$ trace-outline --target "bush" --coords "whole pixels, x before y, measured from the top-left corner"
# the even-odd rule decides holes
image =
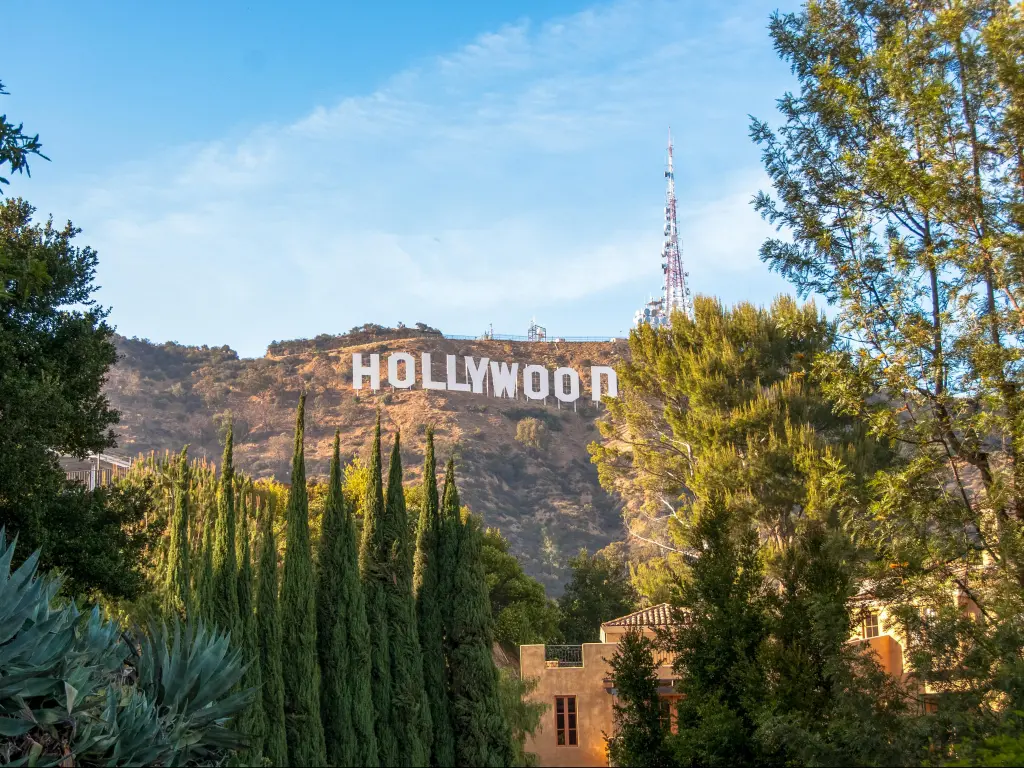
[[[536,418],[528,417],[518,421],[515,440],[527,446],[542,450],[546,447],[548,434],[546,426]]]
[[[514,421],[518,421],[528,417],[533,418],[543,423],[549,431],[554,432],[562,431],[562,424],[561,419],[557,411],[553,411],[538,407],[513,407],[503,410],[502,414],[507,418]]]

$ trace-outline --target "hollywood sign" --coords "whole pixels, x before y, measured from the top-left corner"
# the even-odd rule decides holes
[[[423,389],[455,391],[514,398],[519,390],[520,382],[523,395],[529,400],[544,400],[552,394],[561,402],[572,403],[580,399],[581,377],[575,369],[560,366],[552,372],[543,365],[499,362],[485,358],[463,357],[462,374],[460,378],[458,355],[446,355],[446,376],[438,381],[433,378],[431,353],[422,353],[420,357],[421,383]],[[388,384],[399,389],[411,389],[416,382],[417,359],[409,353],[399,352],[388,355],[386,362]],[[364,363],[364,353],[352,353],[352,389],[360,390],[368,378],[370,390],[379,390],[381,386],[380,354],[369,354],[369,363]],[[603,394],[613,397],[618,395],[617,376],[613,368],[606,366],[590,366],[590,393],[593,401],[599,402]]]

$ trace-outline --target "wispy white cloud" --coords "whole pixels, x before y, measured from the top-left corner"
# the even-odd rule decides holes
[[[363,322],[425,321],[456,332],[472,332],[492,321],[502,331],[517,331],[535,311],[547,312],[548,325],[560,333],[617,332],[659,280],[664,128],[670,120],[679,139],[680,221],[695,288],[703,291],[774,285],[756,255],[766,230],[747,203],[763,180],[745,134],[745,116],[777,95],[778,71],[764,68],[771,58],[763,27],[769,6],[754,0],[727,9],[705,10],[698,3],[625,1],[546,23],[523,22],[481,35],[473,44],[396,75],[376,92],[315,108],[294,123],[268,123],[241,137],[181,147],[61,190],[62,205],[86,231],[85,239],[100,251],[103,294],[122,332],[191,342],[230,343],[246,354],[259,354],[270,339],[341,330]]]

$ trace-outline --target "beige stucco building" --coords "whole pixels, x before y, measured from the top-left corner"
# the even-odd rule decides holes
[[[669,604],[662,604],[604,623],[601,627],[601,642],[570,646],[528,645],[520,647],[520,671],[523,679],[538,678],[538,685],[529,698],[549,705],[535,734],[527,741],[526,750],[536,754],[540,766],[608,766],[606,737],[612,735],[614,693],[609,662],[621,637],[634,626],[653,638],[657,627],[668,625],[671,619]],[[668,713],[668,702],[677,697],[672,687],[677,677],[672,671],[670,658],[661,656],[658,672],[661,692]]]
[[[613,734],[615,693],[611,680],[610,661],[622,636],[633,627],[654,638],[657,628],[671,624],[671,607],[667,604],[660,604],[605,623],[601,627],[600,642],[572,646],[528,645],[520,646],[520,673],[523,679],[536,678],[539,682],[529,698],[549,705],[535,734],[527,740],[526,749],[536,754],[539,766],[608,766],[607,737]],[[904,642],[895,624],[866,591],[856,599],[853,609],[857,624],[850,642],[864,642],[866,651],[874,653],[885,671],[903,681],[907,673],[904,667]],[[680,697],[673,688],[678,676],[672,671],[672,658],[660,653],[657,657],[659,688],[666,725],[674,728],[672,702]],[[961,600],[966,611],[977,611],[976,607]],[[922,699],[927,703],[927,691],[922,691]]]

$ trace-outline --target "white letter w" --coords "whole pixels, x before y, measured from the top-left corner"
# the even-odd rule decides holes
[[[510,370],[509,365],[503,362],[490,361],[490,366],[493,392],[495,397],[501,397],[503,396],[514,397],[516,392],[517,383],[518,363],[513,363]]]

